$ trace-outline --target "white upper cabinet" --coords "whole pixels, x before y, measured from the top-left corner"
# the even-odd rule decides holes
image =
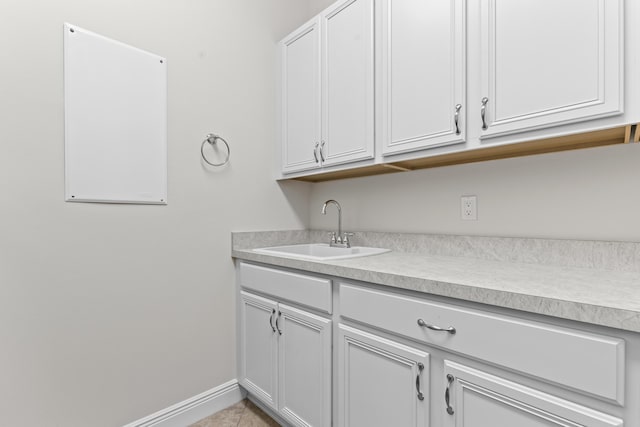
[[[374,17],[373,0],[347,0],[321,13],[322,45],[322,134],[320,153],[324,165],[330,165],[370,158],[374,155]]]
[[[634,77],[640,67],[640,28],[631,24],[640,11],[640,1],[626,0],[339,0],[281,42],[282,70],[281,173],[291,177],[414,160],[463,151],[471,157],[481,147],[521,143],[627,126],[640,122],[640,83]],[[515,145],[510,155],[522,154]]]
[[[347,0],[335,4],[281,42],[282,58],[282,173],[289,173],[360,160],[374,158],[374,15],[373,0]]]
[[[297,30],[281,42],[282,62],[282,167],[284,172],[299,171],[315,168],[319,166],[317,147],[320,141],[320,46],[319,21],[315,19]]]
[[[382,0],[381,50],[382,60],[381,80],[382,137],[383,154],[391,154],[465,141],[465,99],[466,79],[465,56],[465,0]]]
[[[623,112],[623,0],[481,0],[480,16],[481,98],[471,100],[475,112],[481,120],[481,138],[541,128],[619,114]]]

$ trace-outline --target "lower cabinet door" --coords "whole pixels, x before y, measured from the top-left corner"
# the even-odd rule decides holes
[[[276,410],[278,406],[277,397],[277,331],[275,327],[277,303],[271,300],[253,295],[245,292],[241,292],[241,317],[240,322],[241,326],[240,333],[241,346],[240,353],[240,383],[251,393],[259,397],[261,401]]]
[[[441,398],[442,406],[438,405],[444,412],[444,427],[552,427],[556,426],[569,427],[620,427],[624,425],[622,420],[496,376],[449,361],[445,361],[443,380],[445,390]]]
[[[338,418],[338,427],[423,427],[429,425],[429,355],[422,351],[340,324],[339,329]]]
[[[279,355],[279,412],[287,421],[296,426],[331,427],[331,378],[332,374],[331,341],[331,320],[279,303],[277,323]]]

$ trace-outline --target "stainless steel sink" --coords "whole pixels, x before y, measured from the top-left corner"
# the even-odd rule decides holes
[[[253,250],[254,252],[264,254],[298,259],[319,260],[331,260],[346,259],[374,255],[389,252],[389,249],[369,247],[360,247],[356,246],[348,248],[342,247],[333,247],[328,244],[316,243],[312,244],[302,244],[261,248]]]

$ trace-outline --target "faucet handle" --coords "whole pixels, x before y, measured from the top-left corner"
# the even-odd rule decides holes
[[[336,243],[337,241],[336,232],[334,231],[335,232],[330,232],[326,233],[330,236],[330,242],[332,243]]]
[[[350,240],[349,238],[354,236],[356,234],[352,232],[346,232],[344,233],[343,234],[342,243],[346,245],[348,247],[350,247]]]

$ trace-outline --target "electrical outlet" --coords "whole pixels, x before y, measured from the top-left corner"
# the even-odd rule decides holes
[[[461,220],[477,220],[477,196],[461,196]]]

